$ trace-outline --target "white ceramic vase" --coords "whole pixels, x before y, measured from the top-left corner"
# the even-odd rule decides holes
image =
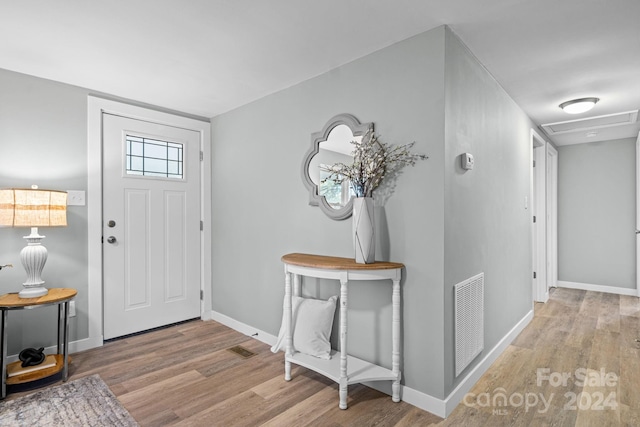
[[[369,197],[358,197],[353,200],[353,211],[352,215],[353,221],[353,239],[355,254],[355,259],[356,263],[366,264],[375,262],[375,238],[374,215],[374,207],[373,198]]]

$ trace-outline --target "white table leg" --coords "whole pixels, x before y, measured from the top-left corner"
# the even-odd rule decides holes
[[[292,297],[291,274],[285,269],[285,295],[283,307],[284,312],[285,334],[285,381],[291,381],[291,362],[286,359],[293,354],[292,341],[292,330],[291,326],[292,320]]]
[[[301,295],[301,275],[297,274],[293,274],[293,289],[292,291],[294,296],[296,296],[300,297]]]
[[[339,394],[340,399],[339,408],[342,409],[347,409],[347,394],[348,390],[347,363],[347,314],[348,310],[347,283],[347,279],[341,279],[340,296],[340,371]]]
[[[400,366],[400,290],[400,279],[397,280],[393,280],[392,297],[392,372],[396,377],[392,384],[392,398],[393,402],[400,402],[400,381],[401,377]]]

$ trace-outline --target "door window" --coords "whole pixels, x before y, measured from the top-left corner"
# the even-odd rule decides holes
[[[150,177],[159,177],[175,179],[183,179],[183,144],[127,134],[126,137],[126,171],[127,175],[134,175]]]

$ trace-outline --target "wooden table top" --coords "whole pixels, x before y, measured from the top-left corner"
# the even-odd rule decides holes
[[[284,263],[303,267],[318,268],[337,270],[383,270],[403,268],[405,264],[393,262],[383,262],[377,261],[370,264],[364,264],[356,263],[354,259],[319,255],[292,253],[283,256],[281,259]]]
[[[17,308],[38,305],[44,305],[64,301],[72,298],[77,295],[77,290],[70,288],[50,288],[47,295],[34,298],[20,298],[17,293],[10,293],[0,296],[0,308]]]

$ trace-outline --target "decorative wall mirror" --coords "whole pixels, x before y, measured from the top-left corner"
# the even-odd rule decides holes
[[[373,131],[373,123],[367,123],[361,124],[352,114],[340,114],[330,119],[325,125],[322,130],[311,134],[311,146],[305,156],[301,170],[303,181],[310,193],[309,204],[313,206],[319,206],[326,215],[335,220],[344,220],[352,215],[352,191],[347,181],[339,184],[330,181],[321,182],[328,173],[321,169],[321,165],[331,165],[341,162],[350,165],[353,161],[353,148],[352,141],[360,141],[368,131]]]

